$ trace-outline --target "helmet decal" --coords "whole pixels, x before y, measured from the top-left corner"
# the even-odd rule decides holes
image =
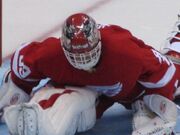
[[[97,25],[93,18],[85,14],[81,13],[77,14],[75,14],[67,18],[64,24],[62,34],[61,43],[66,57],[70,64],[74,67],[80,69],[88,70],[89,69],[96,65],[99,60],[99,59],[101,52],[101,48],[100,33],[97,27]]]

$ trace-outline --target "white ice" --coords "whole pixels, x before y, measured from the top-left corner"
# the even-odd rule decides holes
[[[146,43],[151,45],[158,49],[159,49],[161,44],[163,43],[167,35],[174,23],[177,19],[177,13],[180,12],[180,0],[77,0],[25,0],[3,0],[3,58],[10,54],[19,46],[24,42],[39,41],[49,36],[54,36],[59,37],[61,34],[61,26],[65,18],[69,15],[76,12],[84,12],[88,13],[97,20],[98,23],[107,24],[116,24],[128,29],[136,36],[144,40]]]

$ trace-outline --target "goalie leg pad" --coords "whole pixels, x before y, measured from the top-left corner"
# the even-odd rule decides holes
[[[0,99],[1,99],[0,102],[0,108],[2,108],[6,106],[17,104],[24,102],[30,101],[28,100],[30,99],[28,94],[25,93],[25,92],[15,85],[11,79],[10,77],[8,81],[9,82],[4,83],[2,87],[0,89],[0,94],[2,97]]]
[[[14,105],[11,106],[4,109],[4,119],[7,126],[9,130],[10,134],[14,135],[18,133],[16,125],[17,125],[17,118],[21,110],[21,106],[19,105],[16,106]]]
[[[133,117],[132,123],[133,129],[133,131],[137,130],[141,128],[145,125],[151,120],[155,117],[155,114],[151,111],[145,106],[144,101],[140,100],[138,100],[132,104],[132,108],[134,112]]]
[[[43,110],[42,109],[38,104],[34,103],[23,103],[25,104],[14,105],[6,108],[5,111],[5,116],[4,114],[6,124],[9,130],[12,135],[58,135],[60,134],[56,134],[54,126],[51,122],[51,119],[50,119],[52,115],[49,117],[47,112]],[[61,134],[64,135],[66,134]]]
[[[137,130],[133,131],[132,135],[172,135],[174,130],[174,123],[168,123],[164,122],[161,118],[156,116],[156,117],[149,121],[150,122],[146,124]]]
[[[167,122],[176,122],[177,118],[177,109],[176,104],[172,101],[162,96],[154,94],[150,95],[148,95],[144,97],[144,101],[146,105],[149,109],[157,114],[162,119]]]
[[[73,89],[76,92],[68,93],[64,93],[65,90],[62,90],[58,91],[57,89],[52,88],[48,90],[51,91],[55,91],[50,94],[49,92],[48,94],[48,98],[52,96],[58,92],[62,93],[61,94],[52,105],[47,108],[44,109],[38,104],[34,101],[39,101],[36,99],[37,100],[32,100],[28,103],[25,103],[20,105],[8,107],[5,112],[5,120],[10,131],[13,135],[17,135],[15,134],[22,135],[74,135],[77,130],[79,132],[87,130],[92,127],[95,123],[96,117],[95,109],[95,105],[96,93],[87,90]],[[50,101],[45,98],[45,101]],[[12,116],[15,119],[11,119]],[[44,92],[43,95],[45,94]]]
[[[134,131],[132,135],[150,135],[148,134],[155,135],[171,135],[173,132],[176,125],[177,115],[177,108],[175,104],[173,102],[166,98],[159,95],[151,94],[153,95],[148,95],[143,98],[145,104],[150,110],[150,111],[154,112],[155,116],[154,118],[150,119],[148,123],[144,124],[143,126],[138,129]]]
[[[96,119],[96,110],[95,105],[91,107],[86,110],[85,110],[82,112],[81,112],[78,122],[78,127],[77,132],[82,132],[86,131],[90,129],[95,125]]]
[[[18,116],[17,124],[18,134],[21,135],[37,135],[38,133],[38,121],[36,112],[33,108],[25,106],[22,106],[22,108]]]
[[[29,101],[30,98],[28,94],[27,94],[14,84],[10,77],[3,83],[3,84],[0,89],[0,121],[3,122],[4,122],[4,113],[3,109],[8,106],[18,104],[20,103]]]
[[[18,134],[19,135],[38,135],[38,121],[36,109],[33,108],[33,106],[30,106],[26,104],[22,104],[20,105],[14,105],[6,108],[5,111],[5,121],[9,129],[11,134],[14,135]]]

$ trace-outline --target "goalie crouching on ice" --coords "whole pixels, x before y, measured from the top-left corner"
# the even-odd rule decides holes
[[[85,131],[93,127],[97,118],[100,118],[105,110],[115,102],[131,105],[134,111],[133,124],[133,135],[168,135],[172,134],[176,124],[177,114],[177,110],[176,106],[172,101],[176,93],[178,93],[179,79],[179,65],[180,42],[178,24],[176,26],[177,30],[168,41],[169,45],[166,49],[166,53],[167,57],[163,55],[154,49],[135,37],[127,30],[115,25],[102,25],[96,24],[95,20],[88,15],[82,13],[74,14],[67,18],[64,24],[61,38],[50,37],[42,42],[33,42],[22,46],[13,54],[11,65],[11,72],[5,76],[4,83],[1,88],[0,92],[0,108],[2,111],[2,118],[6,123],[12,135],[73,135],[77,132]],[[50,78],[50,82],[31,97],[32,93],[32,88],[36,86],[41,79]]]

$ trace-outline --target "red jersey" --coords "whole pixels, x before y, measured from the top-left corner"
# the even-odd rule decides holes
[[[173,63],[163,56],[157,51],[140,40],[134,37],[129,31],[122,28],[118,26],[112,25],[107,26],[103,26],[99,28],[101,36],[102,52],[99,62],[91,73],[83,70],[79,70],[70,65],[67,60],[62,49],[61,44],[61,39],[51,37],[42,42],[34,42],[21,46],[14,54],[12,58],[11,64],[12,72],[12,79],[14,83],[28,93],[30,93],[33,87],[37,85],[41,79],[50,78],[52,82],[57,85],[62,86],[68,85],[81,86],[85,86],[91,89],[99,92],[111,97],[116,100],[121,101],[128,101],[133,99],[137,97],[145,88],[148,93],[159,93],[171,99],[175,87],[176,77],[176,69]]]

